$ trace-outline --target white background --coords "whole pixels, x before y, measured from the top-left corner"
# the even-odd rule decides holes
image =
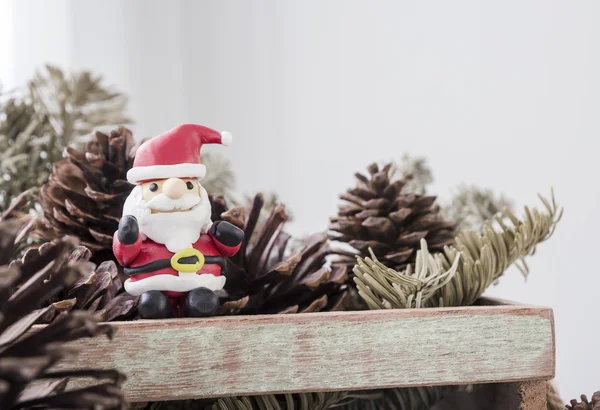
[[[488,294],[529,303],[553,306],[555,310],[558,348],[557,381],[565,400],[600,389],[598,341],[600,337],[599,205],[600,101],[600,3],[592,1],[368,1],[195,1],[0,0],[0,78],[9,86],[22,84],[42,62],[53,62],[67,68],[91,68],[131,96],[130,114],[138,123],[133,127],[138,137],[151,137],[182,122],[195,122],[232,132],[235,143],[224,152],[233,160],[240,190],[250,193],[259,190],[277,191],[294,213],[293,233],[302,233],[324,229],[337,204],[337,194],[353,183],[352,175],[372,161],[399,158],[403,152],[427,156],[436,174],[433,189],[443,201],[461,181],[494,188],[513,198],[518,205],[537,205],[536,192],[547,194],[554,185],[557,199],[567,210],[555,236],[530,259],[531,275],[527,282],[513,269]]]

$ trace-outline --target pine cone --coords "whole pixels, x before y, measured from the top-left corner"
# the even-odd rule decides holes
[[[69,147],[64,150],[65,159],[54,164],[53,171],[48,182],[42,187],[40,199],[44,214],[41,226],[37,229],[39,236],[46,240],[53,240],[68,235],[76,236],[84,246],[91,250],[93,254],[92,260],[99,263],[106,260],[115,260],[112,251],[112,237],[118,226],[124,203],[134,186],[126,181],[126,174],[133,164],[135,145],[132,133],[123,126],[107,135],[97,131],[92,140],[88,142],[84,151],[77,150]]]
[[[18,221],[0,222],[0,323],[0,386],[0,409],[23,408],[27,409],[76,408],[114,409],[123,406],[124,400],[120,385],[124,377],[115,370],[87,370],[54,372],[52,368],[65,357],[73,355],[74,351],[66,343],[85,337],[93,337],[99,335],[112,335],[110,326],[98,323],[96,319],[88,313],[79,311],[60,315],[49,325],[32,333],[27,333],[34,324],[55,315],[57,309],[54,305],[38,308],[78,280],[86,268],[78,262],[68,262],[69,256],[76,247],[71,238],[65,238],[36,255],[31,254],[19,263],[9,263],[15,241],[23,226]],[[88,387],[66,391],[67,380],[80,377],[108,380]]]
[[[600,410],[600,391],[598,391],[593,394],[591,402],[590,402],[585,395],[581,395],[581,402],[577,402],[575,399],[571,400],[570,405],[566,405],[566,409],[573,410]]]
[[[340,310],[347,295],[347,269],[344,265],[332,268],[325,264],[325,257],[330,251],[326,233],[316,233],[302,241],[300,250],[290,251],[291,236],[282,230],[288,217],[283,206],[279,204],[270,213],[266,221],[262,222],[260,216],[264,203],[263,194],[257,194],[247,213],[245,207],[238,207],[228,210],[222,196],[210,196],[213,207],[213,221],[223,219],[245,230],[245,237],[241,249],[234,257],[230,258],[225,271],[227,279],[225,290],[227,295],[223,297],[222,314],[290,313],[320,311]]]
[[[435,204],[435,196],[424,196],[412,193],[406,195],[402,191],[411,178],[407,177],[391,180],[394,173],[392,164],[387,164],[381,170],[376,163],[368,166],[369,178],[357,172],[358,185],[340,196],[346,203],[340,206],[338,216],[331,218],[330,229],[332,233],[331,238],[348,244],[363,256],[367,256],[370,247],[379,260],[387,266],[399,270],[404,269],[407,264],[414,263],[420,240],[426,238],[430,251],[435,252],[442,251],[444,246],[454,243],[455,231],[455,223],[444,220],[440,214],[440,208]],[[353,266],[356,262],[355,252],[335,249],[337,256],[334,263]]]
[[[131,319],[137,316],[136,310],[138,298],[124,292],[123,284],[119,277],[117,266],[113,261],[105,261],[98,265],[90,261],[92,254],[90,250],[82,246],[78,246],[73,249],[65,263],[77,263],[80,268],[81,277],[77,281],[49,300],[55,311],[55,315],[46,315],[42,322],[48,323],[61,313],[73,310],[85,310],[94,314],[96,318],[103,321],[122,320]],[[36,248],[31,248],[26,251],[22,259],[12,263],[16,266],[22,266],[33,260],[37,259],[56,246],[56,242],[52,243],[48,242]]]

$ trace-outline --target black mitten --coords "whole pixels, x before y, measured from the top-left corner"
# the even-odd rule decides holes
[[[214,238],[225,246],[234,247],[240,244],[243,240],[244,236],[244,232],[240,229],[232,224],[226,221],[216,221],[212,226],[210,230]]]
[[[136,242],[139,236],[139,228],[137,220],[133,215],[127,215],[122,217],[119,224],[117,237],[119,241],[123,244],[128,245],[132,244]]]

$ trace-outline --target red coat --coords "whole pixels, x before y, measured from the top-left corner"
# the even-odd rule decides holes
[[[161,268],[143,273],[133,274],[125,283],[125,290],[129,293],[136,296],[151,290],[158,290],[170,296],[179,296],[195,288],[204,287],[214,290],[219,290],[223,288],[226,278],[220,274],[222,269],[220,264],[207,262],[197,273],[179,272],[171,266]],[[141,235],[134,244],[128,245],[121,243],[115,233],[113,239],[113,251],[119,263],[126,268],[134,268],[146,265],[157,261],[169,259],[175,254],[168,250],[165,245],[157,243],[149,239],[142,241]],[[225,258],[235,255],[238,251],[241,244],[231,248],[219,242],[209,233],[201,235],[199,239],[193,244],[193,248],[198,250],[206,257],[214,256]]]

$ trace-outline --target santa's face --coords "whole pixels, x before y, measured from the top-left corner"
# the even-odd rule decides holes
[[[136,186],[126,201],[124,206],[123,215],[132,215],[137,218],[141,234],[146,237],[158,243],[164,244],[171,252],[176,252],[189,247],[199,239],[201,233],[207,232],[212,223],[210,219],[211,208],[207,192],[196,179],[182,178],[171,178],[167,179],[148,181]]]

